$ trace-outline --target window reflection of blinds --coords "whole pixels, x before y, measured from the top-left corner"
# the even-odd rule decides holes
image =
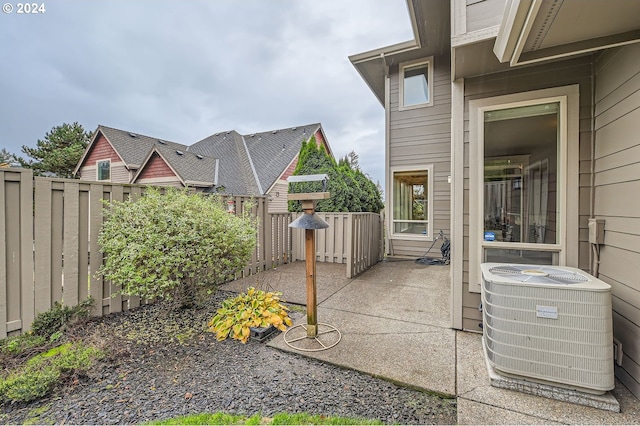
[[[530,229],[529,232],[529,242],[542,243],[546,242],[545,237],[548,217],[549,179],[549,167],[548,160],[544,159],[533,164],[528,167],[526,172],[529,180],[529,192],[528,196],[529,200],[529,211],[528,220]]]
[[[559,110],[559,103],[550,103],[548,104],[534,105],[490,111],[484,113],[484,118],[485,122],[489,122],[505,120],[538,116],[552,114],[557,114]]]
[[[507,182],[504,181],[485,183],[485,221],[489,220],[498,223],[502,223],[504,219],[506,202],[506,195],[507,191],[506,188]]]

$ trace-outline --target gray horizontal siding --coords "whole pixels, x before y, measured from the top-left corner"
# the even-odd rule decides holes
[[[622,344],[624,356],[622,366],[616,368],[616,374],[633,393],[640,397],[640,282],[637,277],[640,260],[640,199],[637,195],[640,190],[640,88],[640,43],[608,51],[601,55],[596,62],[594,184],[594,216],[605,220],[605,243],[601,250],[599,278],[612,285],[613,305],[614,335]]]
[[[287,198],[288,188],[288,184],[286,180],[279,180],[272,188],[267,195],[269,200],[268,207],[268,213],[284,213],[288,212],[288,205]],[[277,192],[279,195],[275,196]]]
[[[450,185],[447,178],[451,173],[451,97],[450,74],[450,57],[434,57],[433,90],[433,106],[408,110],[399,111],[399,77],[398,66],[391,70],[390,82],[389,167],[409,167],[418,170],[428,165],[433,165],[433,213],[432,217],[434,237],[442,230],[449,238],[450,234]],[[391,243],[392,255],[418,257],[424,255],[433,241],[420,241],[393,239]],[[440,241],[434,245],[432,255],[439,255]],[[390,205],[390,188],[387,192],[386,205]]]
[[[113,183],[130,183],[130,177],[129,171],[126,167],[123,162],[112,162],[111,165],[111,178],[109,181]],[[81,180],[85,180],[96,181],[97,177],[96,172],[96,168],[95,164],[90,166],[85,166],[80,168],[79,172],[79,176]]]
[[[468,0],[466,10],[466,22],[467,32],[471,32],[495,26],[500,25],[505,7],[506,0],[493,0],[471,1]]]

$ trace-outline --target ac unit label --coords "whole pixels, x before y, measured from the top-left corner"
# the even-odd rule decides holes
[[[557,307],[553,306],[546,306],[536,305],[536,316],[539,318],[543,318],[558,319],[558,312]]]

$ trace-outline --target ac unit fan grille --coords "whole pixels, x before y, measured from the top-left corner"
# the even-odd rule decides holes
[[[530,265],[503,265],[494,267],[489,270],[492,274],[516,280],[524,283],[537,284],[561,284],[566,285],[582,283],[588,281],[587,277],[577,273],[558,268],[544,266],[534,267]]]

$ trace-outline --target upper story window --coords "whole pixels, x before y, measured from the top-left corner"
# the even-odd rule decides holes
[[[108,160],[101,160],[96,162],[97,168],[97,180],[99,181],[106,180],[110,180],[110,159],[106,159]]]
[[[399,109],[402,110],[417,108],[433,105],[433,57],[425,59],[402,63],[400,65],[400,105]]]

